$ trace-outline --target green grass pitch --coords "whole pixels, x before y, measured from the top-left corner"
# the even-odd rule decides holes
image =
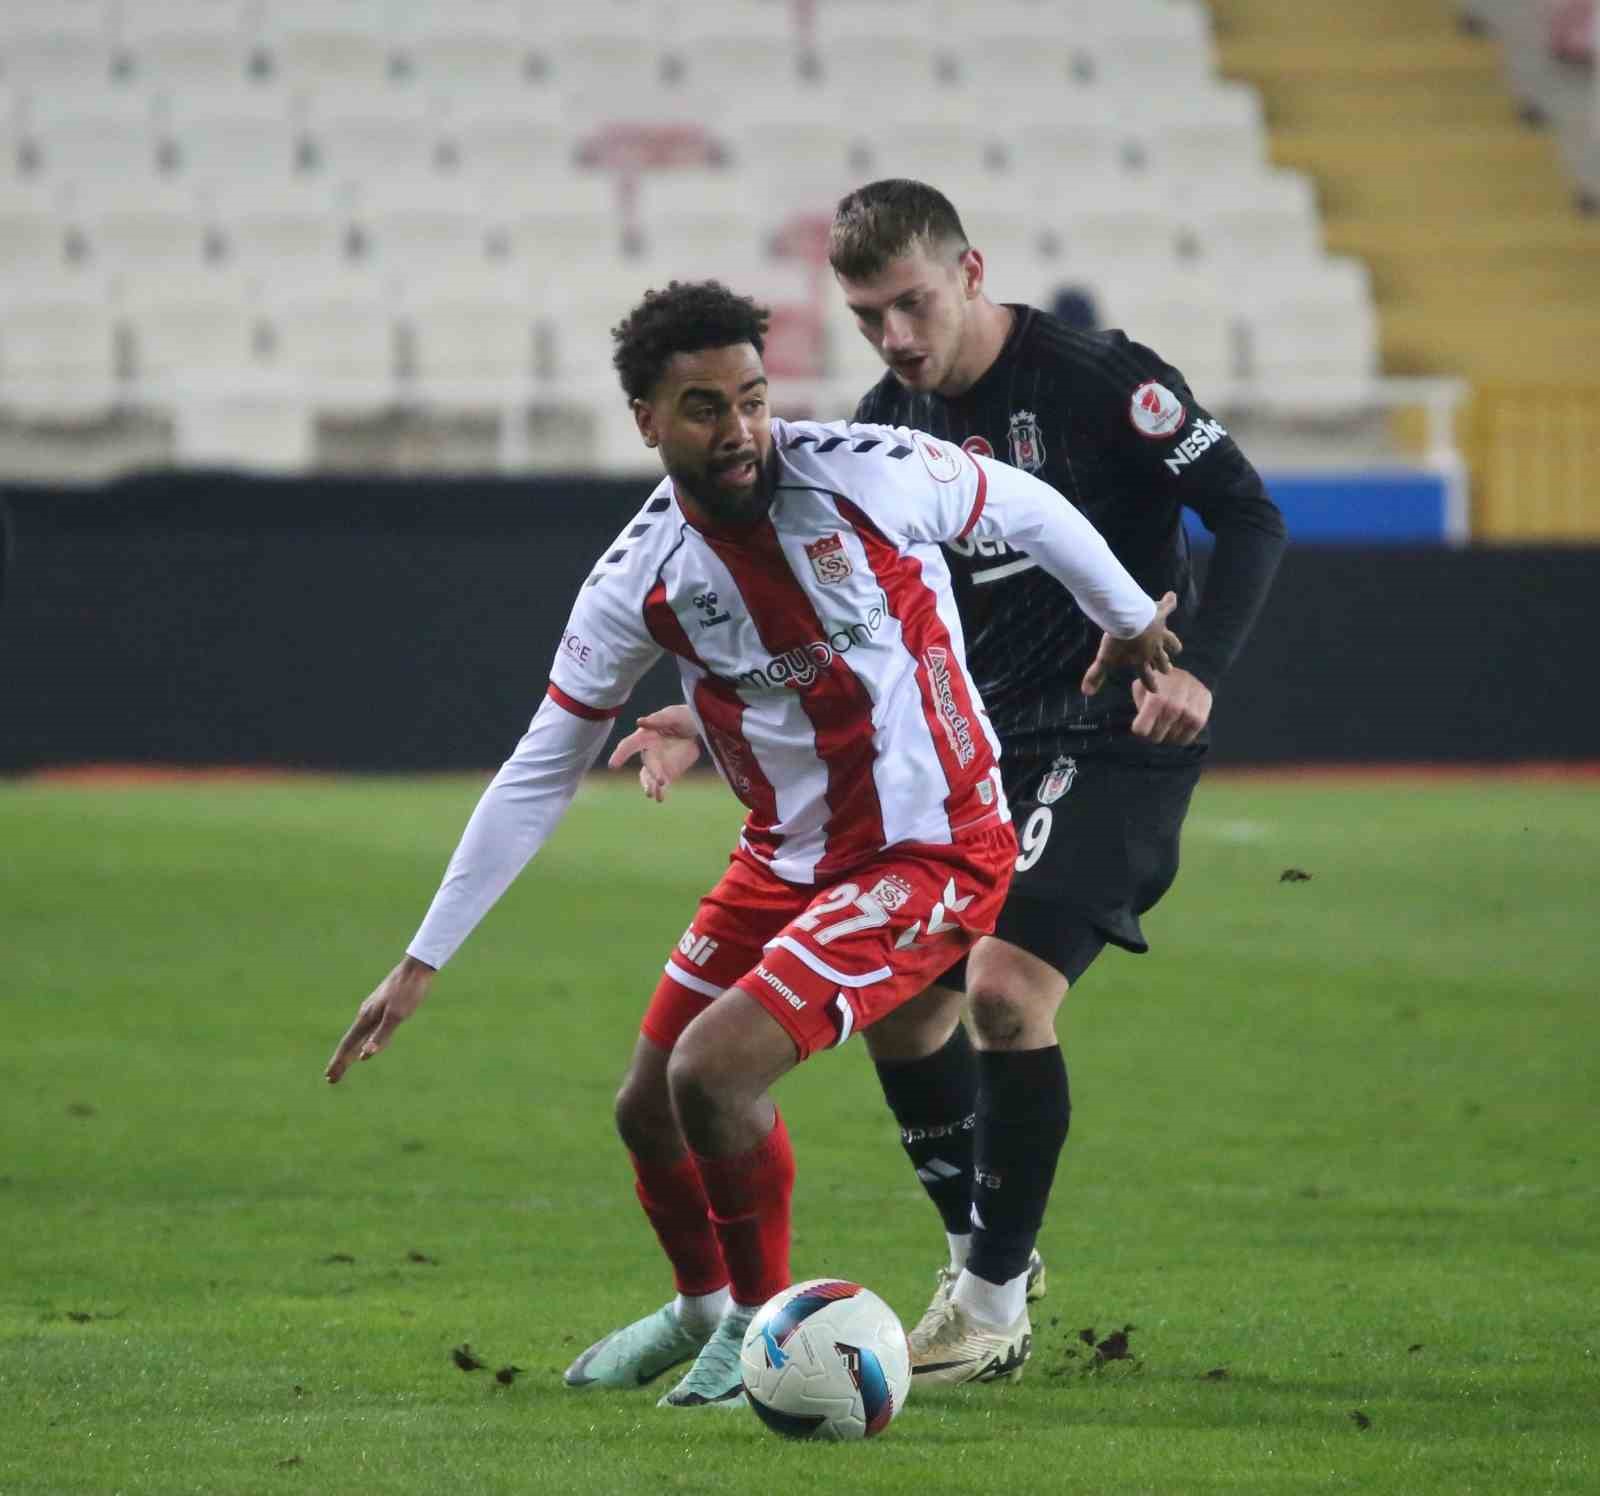
[[[744,1413],[659,1411],[655,1393],[573,1395],[558,1373],[589,1340],[663,1301],[671,1286],[635,1202],[608,1110],[646,993],[731,842],[735,816],[717,787],[694,782],[657,808],[616,779],[588,785],[555,839],[435,986],[433,999],[384,1056],[331,1090],[319,1075],[339,1032],[416,927],[479,782],[292,780],[119,789],[21,782],[0,792],[0,1492],[40,1492],[1485,1492],[1600,1491],[1600,1076],[1593,1005],[1600,990],[1600,797],[1591,783],[1287,781],[1216,778],[1200,788],[1177,887],[1149,922],[1152,956],[1107,955],[1070,998],[1061,1023],[1073,1079],[1075,1124],[1043,1239],[1053,1288],[1035,1314],[1036,1354],[1020,1386],[917,1394],[882,1440],[840,1448],[785,1444]],[[859,1277],[913,1319],[926,1301],[944,1240],[900,1152],[860,1043],[809,1063],[779,1088],[799,1154],[794,1270]],[[1130,1357],[1098,1364],[1078,1333],[1127,1327]],[[470,1376],[451,1363],[462,1341],[489,1364]]]

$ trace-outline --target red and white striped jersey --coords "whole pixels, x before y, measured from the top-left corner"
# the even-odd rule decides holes
[[[1000,751],[965,663],[961,627],[940,542],[969,538],[1009,540],[1067,586],[1092,619],[1120,638],[1142,631],[1156,609],[1095,531],[1062,496],[1029,474],[901,427],[773,421],[775,488],[768,515],[754,527],[723,530],[696,527],[664,479],[581,587],[555,656],[547,699],[523,743],[484,797],[411,953],[435,966],[449,954],[546,836],[635,684],[664,652],[676,658],[685,694],[721,773],[748,810],[741,845],[782,879],[801,884],[829,881],[897,843],[950,844],[960,833],[1007,815],[996,762]],[[545,721],[552,710],[570,726]]]

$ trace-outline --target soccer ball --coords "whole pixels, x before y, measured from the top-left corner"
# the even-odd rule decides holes
[[[757,1312],[745,1334],[741,1352],[742,1377],[751,1407],[766,1426],[787,1437],[850,1441],[880,1434],[903,1405],[911,1382],[907,1339],[897,1316],[879,1296],[854,1282],[824,1278],[798,1283],[774,1296]]]

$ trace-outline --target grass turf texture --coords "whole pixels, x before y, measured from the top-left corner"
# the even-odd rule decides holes
[[[1600,1488],[1594,917],[1600,797],[1584,786],[1495,782],[1350,786],[1208,781],[1188,825],[1184,876],[1149,924],[1157,955],[1104,957],[1063,1017],[1078,1116],[1043,1241],[1054,1287],[1035,1318],[1035,1356],[1020,1386],[919,1393],[881,1441],[833,1448],[787,1445],[741,1414],[658,1411],[656,1392],[574,1395],[558,1373],[590,1339],[659,1304],[671,1290],[610,1129],[609,1104],[646,992],[731,841],[731,807],[711,784],[688,784],[658,808],[618,781],[587,786],[555,840],[476,935],[387,1054],[329,1090],[319,1071],[347,1020],[412,932],[479,786],[456,780],[195,785],[122,791],[23,784],[0,788],[0,1017],[0,1491],[21,1492],[1154,1491],[1573,1492]],[[794,1271],[860,1277],[914,1320],[928,1297],[943,1237],[902,1158],[860,1043],[806,1065],[779,1088],[799,1154]],[[1128,1325],[1129,1359],[1099,1360],[1086,1342]],[[470,1376],[451,1363],[463,1341],[488,1363]]]

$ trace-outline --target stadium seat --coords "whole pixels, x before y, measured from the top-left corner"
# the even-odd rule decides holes
[[[210,95],[177,94],[172,101],[166,151],[179,178],[198,184],[258,184],[269,193],[288,185],[298,168],[301,151],[300,133],[289,119],[285,99],[275,92],[263,91],[260,106],[266,113],[250,115],[240,114],[236,102]]]
[[[860,101],[871,99],[871,114],[901,112],[927,105],[929,94],[940,86],[939,52],[932,42],[917,32],[871,30],[856,40],[845,34],[831,40],[819,35],[816,57],[816,74],[819,85],[832,95]],[[890,25],[887,16],[881,24]]]
[[[535,76],[543,86],[552,87],[585,118],[604,117],[614,112],[624,112],[632,99],[659,89],[668,78],[667,56],[658,41],[628,32],[597,31],[556,35],[542,32],[535,37]]]
[[[120,276],[176,278],[199,273],[208,258],[209,236],[206,218],[181,192],[132,196],[128,194],[99,194],[97,199],[85,199],[74,209],[73,222],[85,263],[98,275],[113,280]]]
[[[532,107],[514,95],[497,93],[473,101],[461,99],[441,127],[442,148],[457,174],[481,187],[511,195],[512,201],[539,200],[548,195],[550,179],[562,180],[571,170],[575,141],[552,111],[546,117],[543,104]]]
[[[768,88],[797,86],[806,80],[805,56],[785,26],[768,26],[757,34],[711,35],[689,42],[675,28],[668,52],[676,85],[702,116],[737,119],[739,100],[747,96],[757,97]],[[714,13],[719,16],[729,14],[719,8]]]
[[[956,119],[897,120],[893,114],[874,124],[873,132],[866,142],[867,168],[872,177],[907,177],[934,183],[958,184],[996,171],[1007,159],[1000,129]]]
[[[1181,371],[1202,402],[1213,406],[1227,399],[1239,374],[1231,300],[1212,277],[1203,274],[1177,272],[1162,277],[1121,279],[1114,274],[1095,277],[1092,282],[1101,326],[1121,329],[1133,340],[1150,347]]]
[[[1110,268],[1131,264],[1143,265],[1148,273],[1160,273],[1175,268],[1180,244],[1178,217],[1161,192],[1129,183],[1124,177],[1094,182],[1086,178],[1074,184],[1074,193],[1055,199],[1058,205],[1049,218],[1055,248],[1063,258],[1076,264]]]
[[[152,297],[137,297],[123,308],[122,317],[129,334],[132,364],[140,396],[149,399],[180,397],[198,392],[248,383],[260,370],[259,315],[245,299],[218,291],[183,291],[175,285]]]
[[[535,374],[536,318],[528,297],[509,289],[494,289],[480,280],[437,291],[427,287],[406,299],[402,315],[410,351],[411,377],[408,393],[420,402],[443,409],[498,409],[510,400],[525,399]]]
[[[307,13],[295,8],[270,10],[256,48],[257,67],[293,91],[373,87],[390,79],[393,50],[381,23],[367,14],[378,9],[362,0],[341,0],[340,5],[319,5]]]
[[[226,262],[255,274],[269,272],[281,278],[336,275],[347,265],[349,245],[348,218],[336,208],[326,188],[314,185],[268,189],[239,182],[217,186],[216,220]]]
[[[330,412],[367,413],[389,407],[395,400],[397,367],[396,321],[389,302],[378,295],[364,297],[343,286],[296,290],[266,304],[264,314],[269,367],[294,381],[295,388],[319,410]]]
[[[313,464],[314,432],[309,404],[290,382],[264,380],[245,388],[224,388],[184,398],[175,409],[176,460],[188,467],[243,467],[260,472],[301,473]]]
[[[1247,270],[1249,266],[1266,261],[1312,262],[1323,253],[1314,185],[1303,173],[1285,170],[1267,170],[1253,176],[1221,176],[1185,184],[1178,198],[1182,219],[1204,261],[1225,272]]]
[[[124,0],[118,27],[118,70],[136,85],[180,91],[195,90],[208,91],[245,83],[250,71],[251,36],[242,5],[226,0]]]
[[[1266,133],[1260,96],[1254,88],[1242,83],[1215,82],[1193,89],[1178,87],[1155,90],[1141,98],[1130,122],[1131,132],[1140,140],[1151,171],[1177,181],[1255,172],[1266,162]]]
[[[52,294],[31,293],[0,308],[0,407],[26,420],[81,420],[105,415],[117,402],[118,337],[115,318],[105,298],[89,293],[74,295],[62,289]]]
[[[396,54],[408,85],[438,97],[527,87],[536,70],[535,27],[529,25],[526,13],[517,5],[492,6],[481,2],[442,11],[429,7],[417,13],[396,37]]]
[[[1334,257],[1313,265],[1271,272],[1263,266],[1232,288],[1245,334],[1246,369],[1259,385],[1288,404],[1306,402],[1306,391],[1296,391],[1293,380],[1317,381],[1350,389],[1353,399],[1378,370],[1378,329],[1368,272],[1358,260]]]
[[[371,94],[343,90],[315,95],[309,102],[305,127],[309,169],[348,189],[368,180],[421,179],[440,170],[441,138],[439,126],[420,105],[420,96],[397,88]]]
[[[1079,184],[1113,180],[1123,173],[1136,174],[1141,170],[1142,152],[1123,126],[1105,118],[1097,107],[1074,118],[1063,116],[1039,120],[1014,134],[1005,147],[1011,175],[1024,195],[1036,193],[1070,211],[1082,192]]]
[[[615,184],[607,175],[571,173],[545,182],[537,200],[521,199],[504,206],[491,203],[488,207],[496,236],[512,261],[523,264],[533,274],[560,272],[592,262],[614,263],[625,251],[629,228],[619,213]]]
[[[110,84],[113,68],[113,47],[105,33],[78,33],[53,27],[36,31],[18,29],[0,37],[0,68],[12,89],[20,93],[58,88],[81,89],[94,84]]]
[[[436,179],[426,184],[401,178],[389,181],[374,179],[359,193],[354,215],[361,256],[390,284],[423,282],[441,275],[489,269],[489,223],[478,194],[460,182]]]
[[[54,121],[31,131],[30,145],[37,173],[44,179],[69,186],[92,180],[154,180],[161,166],[160,136],[154,125],[122,112],[83,113]]]
[[[733,189],[743,174],[711,171],[647,174],[640,181],[638,196],[638,216],[644,254],[660,265],[670,266],[679,278],[701,278],[716,273],[717,266],[730,261],[747,261],[764,252],[764,222],[748,197]]]
[[[0,207],[0,277],[9,288],[21,282],[33,282],[61,276],[67,269],[67,229],[58,213],[48,206],[25,206],[20,203],[8,203]]]
[[[48,33],[101,41],[108,36],[115,16],[115,6],[106,0],[8,0],[0,10],[0,48],[13,36],[33,37]]]

